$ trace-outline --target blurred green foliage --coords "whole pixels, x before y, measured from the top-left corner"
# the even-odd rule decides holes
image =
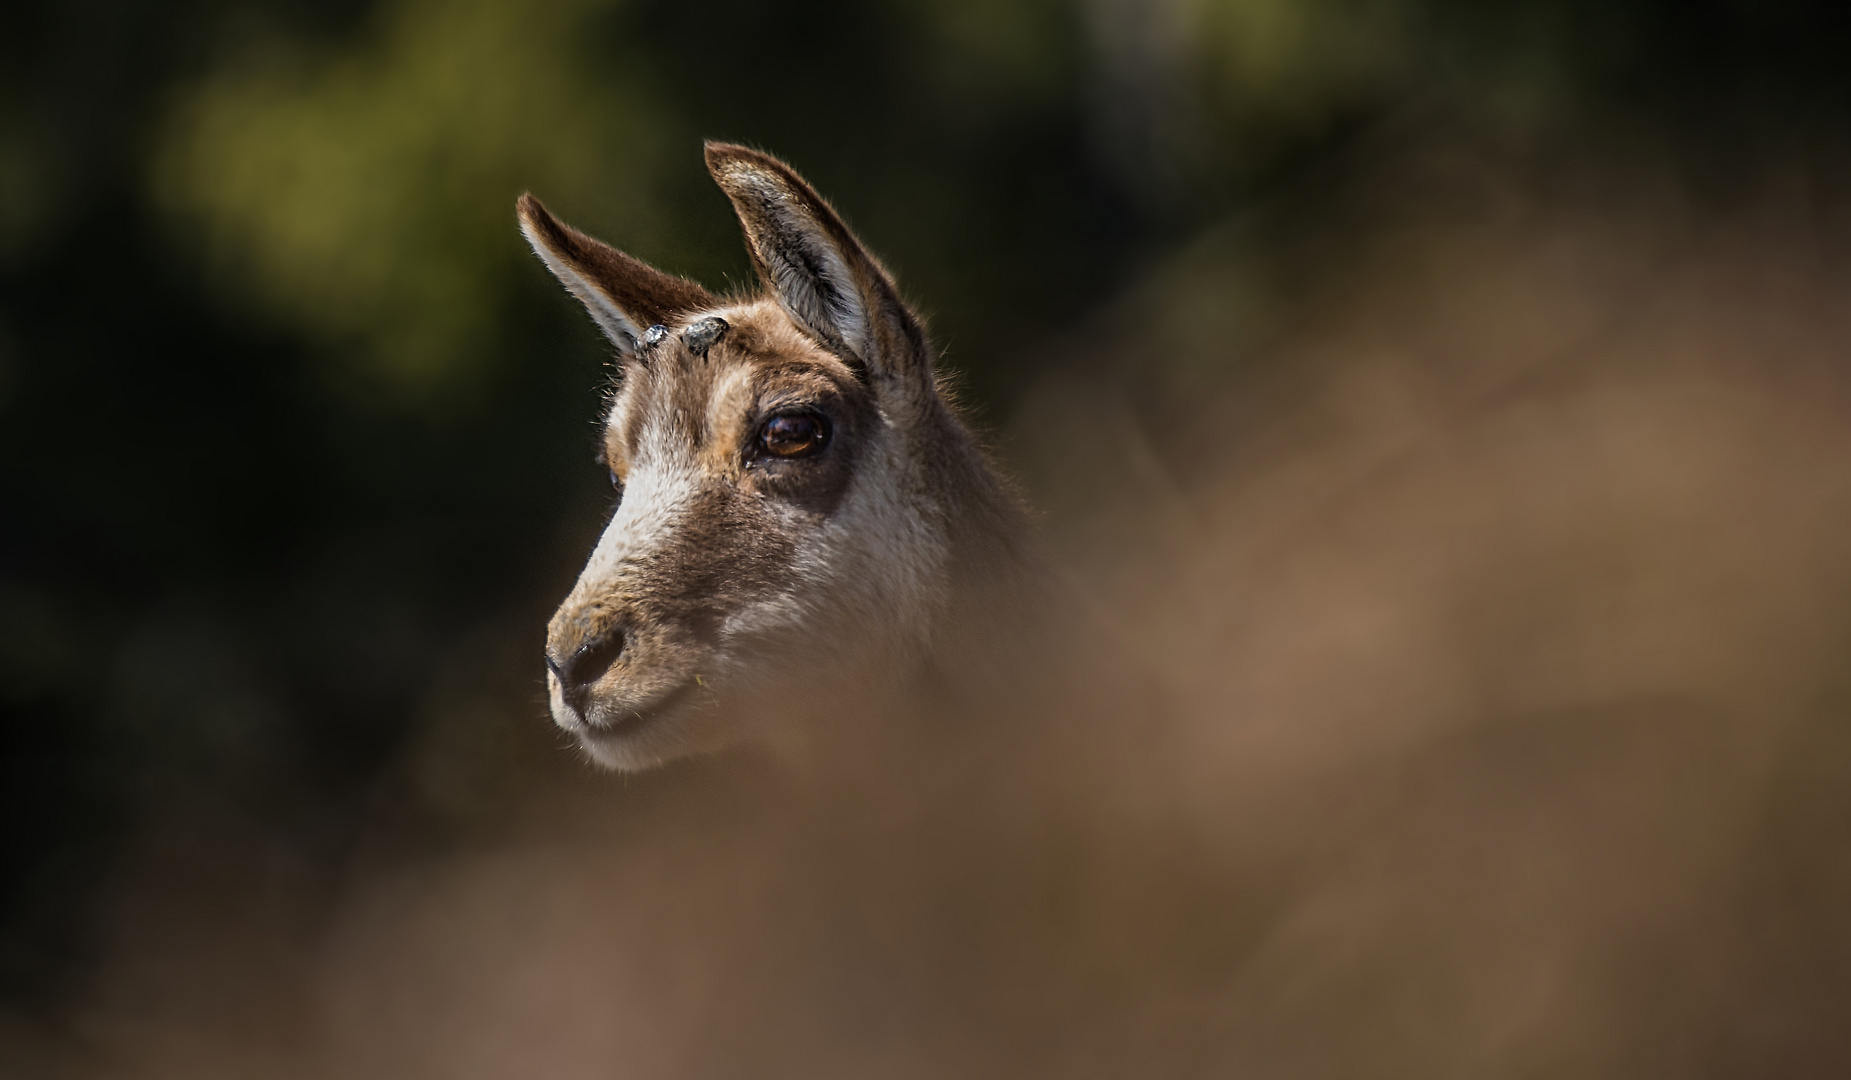
[[[423,398],[447,381],[465,379],[487,361],[511,266],[509,193],[530,184],[576,206],[641,201],[662,153],[657,111],[633,68],[599,61],[585,43],[586,26],[614,5],[593,0],[536,5],[495,0],[413,0],[380,10],[352,43],[310,51],[271,36],[252,43],[182,95],[159,142],[154,179],[160,202],[195,227],[224,273],[278,315],[333,343],[356,345],[367,370],[385,392]]]
[[[1072,8],[1054,3],[990,6],[904,2],[874,5],[827,26],[828,10],[798,15],[744,5],[698,18],[611,0],[583,0],[535,7],[505,0],[393,0],[368,13],[342,39],[303,42],[273,27],[242,34],[178,92],[153,131],[153,200],[211,265],[227,305],[250,303],[308,335],[367,398],[438,413],[451,407],[505,352],[499,332],[530,265],[510,224],[513,196],[532,188],[585,227],[681,270],[736,279],[745,271],[721,201],[690,197],[702,135],[733,134],[805,158],[783,142],[826,143],[846,172],[933,134],[970,146],[1026,127],[1045,140],[1051,114],[1072,124],[1079,30]],[[968,162],[926,159],[894,175],[860,178],[873,187],[849,213],[901,219],[869,231],[944,249],[926,254],[936,284],[990,276],[989,288],[949,290],[982,298],[974,326],[1012,320],[998,286],[1011,279],[1029,296],[1046,291],[1019,279],[1049,254],[1031,249],[1013,257],[980,230],[1015,224],[993,219]],[[1067,203],[1029,209],[1052,240],[1085,243],[1100,224],[1072,221],[1089,210],[1056,179],[1045,194]],[[788,62],[792,78],[739,107],[739,90]],[[689,83],[725,91],[720,125]],[[788,111],[769,123],[737,115],[781,99]],[[1072,164],[1029,144],[1044,171]],[[903,53],[904,68],[887,67],[879,52]],[[780,127],[804,131],[802,140],[777,138]]]
[[[754,142],[788,158],[830,195],[924,309],[978,413],[994,421],[1096,307],[1200,232],[1231,218],[1263,219],[1246,256],[1264,270],[1273,237],[1325,227],[1343,179],[1385,143],[1466,138],[1538,164],[1622,146],[1667,155],[1718,188],[1767,162],[1837,146],[1851,114],[1844,11],[1831,4],[1653,0],[805,0],[333,0],[17,0],[0,10],[0,699],[8,740],[0,771],[0,998],[41,1004],[83,972],[94,900],[126,838],[182,805],[243,821],[309,860],[338,861],[393,755],[466,711],[544,736],[534,664],[543,617],[574,574],[608,495],[589,454],[604,350],[594,331],[520,246],[511,204],[531,188],[565,217],[652,261],[720,287],[749,281],[735,225],[699,165],[701,137]],[[1229,335],[1263,318],[1266,293],[1230,300]]]
[[[677,10],[626,0],[569,0],[537,6],[506,0],[383,0],[342,33],[307,40],[276,18],[219,44],[197,75],[184,80],[151,133],[153,202],[196,239],[235,304],[249,302],[322,344],[366,398],[443,410],[496,363],[517,274],[530,274],[508,226],[511,197],[531,187],[585,225],[686,271],[741,273],[711,200],[691,196],[694,145],[709,134],[756,140],[814,170],[933,306],[953,311],[950,336],[1019,345],[1042,315],[1080,307],[1122,276],[1116,264],[1144,240],[1193,231],[1265,187],[1254,184],[1358,127],[1411,106],[1437,108],[1452,122],[1523,137],[1554,125],[1628,135],[1654,120],[1649,99],[1690,74],[1651,70],[1663,35],[1706,16],[1692,5],[1683,20],[1651,3],[1600,5],[1563,0],[1504,5],[1495,13],[1445,0],[1031,0],[1002,4],[917,0],[762,7],[720,2]],[[19,153],[0,153],[0,191],[34,183]],[[1046,138],[1072,141],[1050,154]]]

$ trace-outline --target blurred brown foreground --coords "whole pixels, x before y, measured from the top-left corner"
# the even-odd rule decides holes
[[[898,724],[864,716],[852,760],[795,764],[748,752],[631,779],[595,774],[561,749],[538,704],[538,640],[488,649],[510,686],[497,698],[472,681],[384,790],[364,853],[332,879],[207,814],[152,833],[117,888],[109,940],[92,993],[57,1026],[0,1032],[19,1074],[79,1077],[1687,1077],[1851,1076],[1851,277],[1843,199],[1798,181],[1703,213],[1658,181],[1520,185],[1466,156],[1394,168],[1292,258],[1246,261],[1250,227],[1208,236],[1054,349],[1063,359],[1001,436],[1003,454],[1041,505],[1052,558],[1087,612],[1050,651],[1073,658],[1052,699],[1036,674],[995,690],[996,713]]]

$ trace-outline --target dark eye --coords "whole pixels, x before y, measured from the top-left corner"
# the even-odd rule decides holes
[[[777,457],[792,458],[815,452],[826,443],[828,432],[827,422],[817,414],[800,413],[774,416],[766,422],[759,436],[759,443],[764,452]]]
[[[612,487],[617,490],[621,491],[622,487],[622,483],[617,473],[613,469],[609,473],[609,477]]]

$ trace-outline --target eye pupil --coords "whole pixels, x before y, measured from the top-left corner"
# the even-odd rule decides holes
[[[812,451],[820,447],[825,435],[822,419],[812,415],[788,415],[774,417],[766,423],[760,437],[761,444],[766,451],[779,457],[792,457]]]

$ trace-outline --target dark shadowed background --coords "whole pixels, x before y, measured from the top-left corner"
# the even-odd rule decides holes
[[[289,1075],[302,1018],[224,1021],[276,1059],[198,1050],[254,969],[316,964],[356,875],[492,832],[522,786],[577,785],[672,801],[677,774],[626,782],[589,773],[544,716],[541,629],[603,521],[609,488],[592,452],[607,350],[520,242],[511,207],[530,188],[565,218],[640,256],[718,288],[751,280],[729,207],[701,170],[700,139],[744,141],[786,157],[838,206],[927,316],[965,404],[1040,505],[1056,553],[1209,723],[1287,714],[1344,742],[1364,730],[1417,795],[1396,822],[1490,821],[1481,840],[1605,833],[1497,817],[1507,761],[1551,761],[1522,784],[1645,793],[1641,839],[1598,873],[1669,859],[1652,881],[1730,897],[1668,929],[1600,916],[1601,963],[1576,967],[1432,931],[1541,1000],[1561,984],[1611,991],[1618,1032],[1508,1057],[1434,1058],[1424,1038],[1487,1045],[1517,1020],[1457,1004],[1430,954],[1401,955],[1407,932],[1344,921],[1345,896],[1406,900],[1451,871],[1315,870],[1244,871],[1235,945],[1201,915],[1199,938],[1245,974],[1210,1020],[1155,1020],[1181,1072],[1320,1075],[1843,1075],[1851,1045],[1830,1021],[1850,1015],[1851,767],[1844,532],[1851,416],[1844,197],[1851,192],[1851,9],[1840,3],[1631,0],[820,0],[378,0],[11,0],[0,14],[0,1071],[23,1075]],[[1574,732],[1398,751],[1401,716],[1564,713]],[[1258,734],[1203,789],[1328,784],[1328,774]],[[1670,991],[1650,980],[1658,933],[1737,943]],[[1434,605],[1431,635],[1357,582],[1376,547],[1410,555],[1377,575]],[[1216,604],[1263,612],[1267,646],[1225,645]],[[1693,534],[1779,564],[1761,577],[1676,547]],[[1339,923],[1370,945],[1341,963],[1290,943]],[[1744,1011],[1739,985],[1762,1005],[1723,1054],[1688,1030]],[[1650,823],[1659,812],[1726,856],[1666,855]],[[1374,982],[1305,985],[1328,970],[1413,972],[1373,1011]],[[1601,630],[1645,611],[1642,624],[1723,629],[1607,642]],[[1227,842],[1244,857],[1323,832],[1296,824]],[[1380,858],[1425,868],[1472,857],[1408,842]],[[1358,662],[1350,645],[1375,635],[1438,644]],[[1266,680],[1323,666],[1319,703]],[[1421,670],[1479,696],[1398,694]],[[1581,647],[1613,674],[1563,676]],[[1721,717],[1665,735],[1664,714]],[[1554,534],[1594,513],[1594,539]],[[1446,467],[1419,464],[1446,431]],[[1763,762],[1739,783],[1726,762]]]

